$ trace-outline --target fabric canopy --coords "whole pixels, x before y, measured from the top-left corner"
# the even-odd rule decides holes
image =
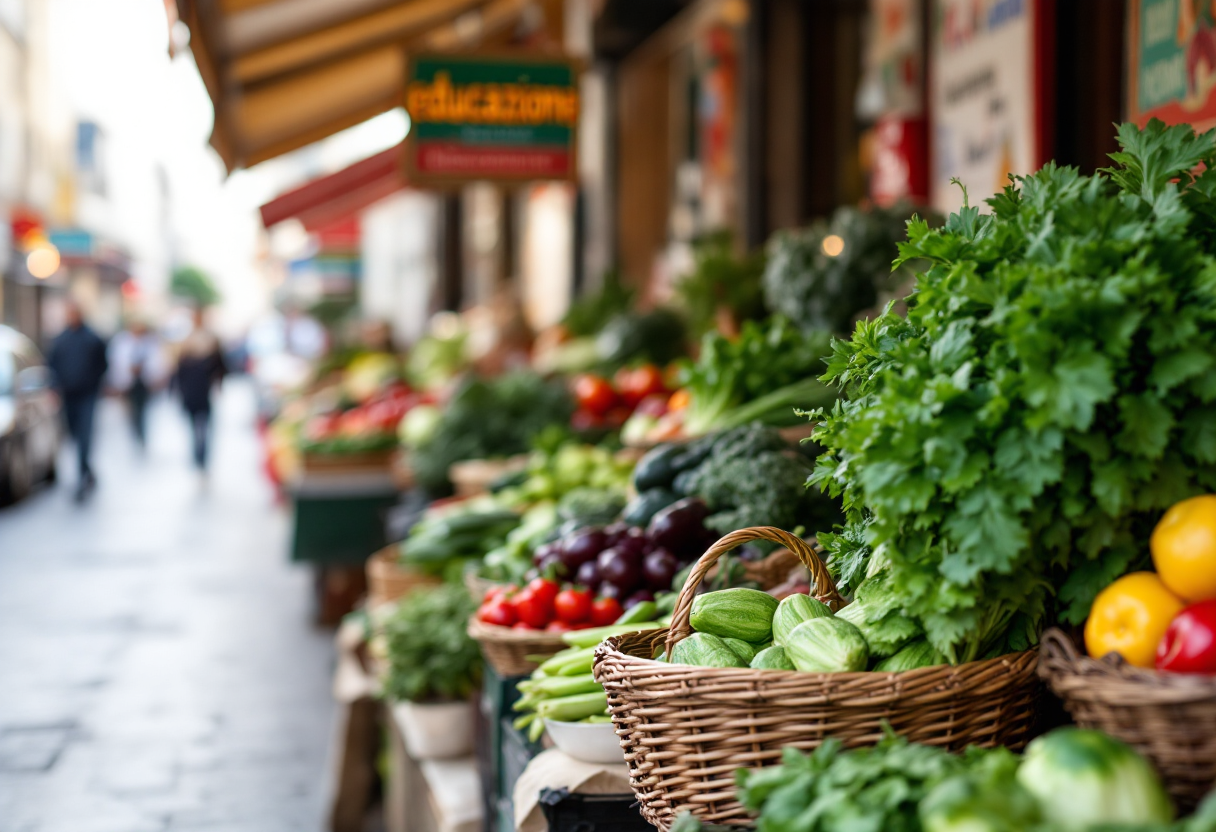
[[[318,178],[284,193],[259,208],[264,226],[268,228],[290,218],[298,219],[308,231],[317,231],[351,217],[376,202],[404,188],[406,183],[401,167],[403,149],[398,145],[354,164],[338,172]]]
[[[190,47],[216,111],[211,143],[231,172],[314,142],[401,104],[405,50],[434,51],[517,42],[539,27],[560,38],[562,0],[175,0],[178,15],[191,31]]]

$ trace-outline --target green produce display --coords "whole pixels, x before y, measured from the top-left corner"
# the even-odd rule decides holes
[[[830,352],[830,338],[826,333],[815,336],[802,335],[787,319],[775,316],[764,323],[746,321],[738,339],[731,340],[716,332],[707,333],[702,340],[700,355],[696,362],[683,362],[680,371],[680,382],[692,397],[684,416],[684,430],[688,435],[697,436],[758,420],[777,425],[797,424],[796,410],[829,406],[836,397],[836,393],[817,379]]]
[[[570,394],[562,382],[549,382],[534,373],[519,371],[488,381],[474,379],[466,381],[448,402],[439,425],[418,445],[411,447],[410,462],[419,483],[431,494],[446,494],[452,490],[447,471],[452,464],[464,460],[505,457],[527,452],[534,438],[551,425],[568,426],[574,407]]]
[[[698,595],[693,601],[690,619],[691,625],[697,632],[722,637],[735,638],[756,644],[771,640],[773,615],[778,605],[777,599],[760,590],[738,587]]]
[[[672,650],[670,663],[723,668],[736,667],[746,667],[747,663],[719,637],[705,632],[697,632],[680,641]]]
[[[810,619],[795,627],[782,645],[789,659],[799,671],[821,673],[865,671],[869,658],[869,649],[861,631],[843,618],[829,616]]]
[[[467,635],[467,623],[476,606],[462,586],[445,585],[416,591],[402,599],[384,625],[389,667],[384,684],[384,694],[392,700],[417,702],[452,701],[468,698],[480,682],[482,659],[479,645]]]
[[[659,445],[639,460],[634,470],[633,482],[640,500],[659,502],[668,491],[678,497],[694,496],[704,500],[712,512],[705,522],[706,526],[722,534],[746,527],[768,525],[789,529],[804,528],[828,528],[842,519],[839,502],[803,485],[813,469],[812,463],[774,429],[758,423],[751,423],[688,442]]]
[[[716,231],[703,236],[693,243],[693,270],[676,281],[675,290],[689,321],[694,335],[716,330],[719,316],[723,309],[729,310],[735,320],[746,321],[764,317],[765,310],[760,278],[765,268],[764,252],[758,252],[739,256],[735,255],[732,234],[728,231]]]
[[[721,640],[738,658],[744,665],[748,665],[754,658],[758,650],[758,646],[737,638],[726,637]]]
[[[813,417],[820,422],[813,437],[826,448],[812,481],[846,501],[849,526],[842,535],[820,535],[847,593],[878,551],[891,572],[901,614],[919,621],[931,643],[954,664],[1030,645],[1047,615],[1075,624],[1085,618],[1096,593],[1119,575],[1147,561],[1149,532],[1164,510],[1187,496],[1216,490],[1216,429],[1209,413],[1216,398],[1216,166],[1216,131],[1196,136],[1187,124],[1169,128],[1154,120],[1143,129],[1123,124],[1113,168],[1090,177],[1050,164],[989,200],[991,215],[966,206],[938,230],[913,220],[897,265],[915,258],[927,261],[904,319],[892,312],[858,324],[851,342],[837,342],[824,380],[838,384],[848,399]]]
[[[886,735],[873,747],[844,750],[838,741],[830,738],[808,756],[790,747],[784,750],[782,766],[738,770],[739,800],[757,816],[757,832],[1072,832],[1213,832],[1216,828],[1216,796],[1207,798],[1193,817],[1176,823],[1153,769],[1131,749],[1099,732],[1060,728],[1033,742],[1023,760],[1005,748],[985,749],[971,747],[959,755],[910,742],[887,729]]]
[[[808,229],[780,232],[768,244],[768,262],[763,277],[764,297],[770,309],[785,316],[806,332],[848,332],[858,314],[875,306],[882,294],[896,289],[902,283],[911,279],[913,272],[907,265],[892,272],[891,263],[898,256],[898,243],[906,239],[905,223],[913,215],[910,206],[864,210],[851,206],[842,206],[826,221],[817,222]],[[839,250],[824,243],[830,235],[838,240]]]
[[[458,581],[466,563],[480,558],[488,552],[504,544],[508,535],[520,526],[521,516],[515,512],[500,508],[489,501],[477,501],[422,520],[412,528],[408,537],[401,545],[401,562],[430,574],[441,575],[449,580]]]
[[[807,595],[796,593],[781,600],[772,618],[772,634],[774,642],[778,645],[783,645],[796,626],[808,620],[819,617],[830,617],[833,613],[827,605]]]

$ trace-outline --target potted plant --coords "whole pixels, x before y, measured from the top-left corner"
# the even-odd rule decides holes
[[[415,759],[435,759],[457,757],[470,753],[473,746],[473,717],[471,697],[480,680],[482,661],[478,644],[467,635],[467,623],[476,606],[462,586],[445,585],[434,588],[419,589],[404,597],[385,625],[384,634],[389,664],[383,692],[391,702],[408,751]]]

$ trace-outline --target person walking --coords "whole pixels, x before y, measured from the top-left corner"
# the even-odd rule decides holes
[[[96,479],[90,463],[94,417],[96,405],[108,364],[105,342],[85,323],[79,306],[70,300],[65,310],[67,327],[53,340],[47,363],[53,374],[56,388],[61,396],[69,433],[77,448],[79,468],[79,476],[76,498],[81,501],[96,484]]]
[[[165,371],[164,353],[159,337],[149,329],[144,320],[134,319],[111,340],[108,353],[110,369],[109,382],[126,400],[129,419],[133,434],[141,448],[146,445],[146,412],[150,396],[164,383]]]
[[[200,473],[205,473],[207,468],[211,410],[211,394],[227,371],[218,338],[205,327],[204,318],[205,310],[200,307],[195,310],[192,330],[182,343],[175,375],[175,384],[190,422],[193,440],[193,461]]]

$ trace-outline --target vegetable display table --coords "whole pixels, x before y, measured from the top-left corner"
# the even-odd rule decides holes
[[[385,788],[385,825],[388,832],[481,832],[483,825],[480,777],[475,759],[471,757],[443,760],[416,761],[406,753],[400,727],[395,717],[389,719],[389,778]]]
[[[286,491],[292,502],[291,560],[315,564],[317,576],[318,620],[322,623],[336,623],[353,605],[366,588],[364,564],[368,557],[386,545],[385,514],[398,500],[397,486],[390,474],[382,472],[353,474],[347,473],[305,474],[287,484]]]

